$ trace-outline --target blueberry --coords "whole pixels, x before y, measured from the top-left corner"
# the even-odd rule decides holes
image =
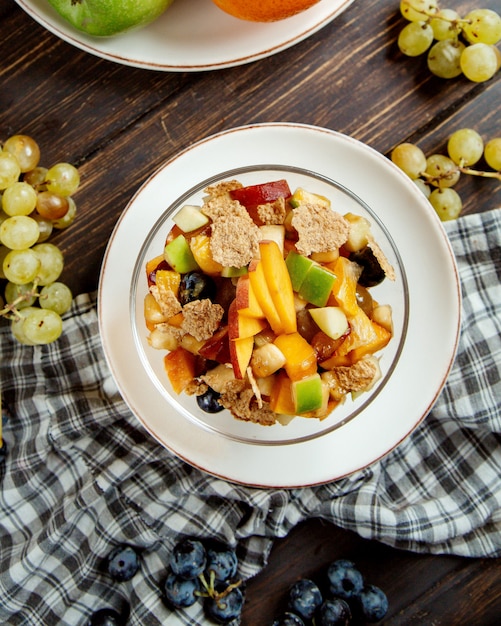
[[[204,571],[206,564],[206,551],[202,543],[196,540],[185,539],[175,546],[171,555],[170,564],[173,573],[182,578],[187,579],[193,579],[198,577]]]
[[[313,616],[318,607],[322,604],[323,599],[319,588],[314,582],[308,579],[300,579],[291,586],[288,597],[288,607],[296,614],[305,619],[310,620]]]
[[[207,556],[206,573],[214,572],[215,581],[223,582],[224,581],[228,581],[235,577],[238,565],[238,560],[235,551],[231,549],[217,550],[209,548],[207,551]]]
[[[191,606],[197,601],[198,597],[196,592],[200,591],[200,580],[197,578],[187,580],[179,577],[175,574],[171,572],[167,577],[164,583],[163,591],[167,602],[175,608],[183,608]]]
[[[333,595],[348,600],[359,595],[364,585],[363,577],[352,561],[344,559],[340,559],[333,562],[328,568],[327,575],[330,585],[330,590]]]
[[[363,588],[359,597],[359,604],[362,612],[365,618],[368,622],[376,622],[384,618],[388,610],[389,605],[388,600],[384,592],[377,586],[370,584]]]
[[[108,572],[113,579],[118,582],[124,582],[129,580],[135,575],[138,570],[140,565],[139,556],[133,547],[125,545],[118,545],[108,556]]]
[[[328,599],[323,602],[318,613],[317,626],[349,626],[352,617],[350,608],[347,602],[340,598],[334,598],[332,599]]]
[[[178,298],[181,305],[183,306],[191,301],[205,299],[207,298],[211,300],[216,296],[216,283],[211,277],[197,271],[193,271],[182,276],[178,292]]]
[[[291,612],[284,612],[281,616],[274,620],[272,626],[305,626],[305,622],[297,615]]]
[[[204,609],[207,615],[218,623],[223,624],[227,624],[240,617],[244,601],[243,593],[239,587],[234,587],[228,592],[219,597],[211,597],[207,598],[204,604]]]
[[[92,614],[88,623],[88,626],[125,626],[126,621],[126,617],[125,617],[114,609],[112,608],[104,608],[100,609]]]
[[[208,413],[216,413],[224,410],[223,405],[218,402],[220,394],[214,390],[210,386],[205,393],[196,397],[198,405],[202,410]]]

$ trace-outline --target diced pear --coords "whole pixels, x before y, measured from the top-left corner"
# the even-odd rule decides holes
[[[285,228],[283,225],[273,224],[266,224],[259,227],[259,236],[260,240],[271,240],[276,242],[283,256],[284,247],[285,235]]]
[[[337,339],[346,333],[349,327],[347,317],[340,307],[329,306],[327,307],[311,308],[309,311],[315,322],[324,333],[333,339]]]
[[[208,224],[210,219],[206,215],[202,213],[200,207],[192,205],[184,205],[172,218],[173,222],[184,232],[186,233],[194,231]]]
[[[393,329],[392,310],[391,305],[386,304],[384,305],[377,305],[373,310],[371,315],[371,319],[378,324],[387,330],[391,333],[393,333]]]
[[[344,215],[344,217],[349,223],[350,227],[347,241],[345,242],[344,246],[348,251],[353,252],[359,251],[367,245],[371,231],[370,222],[364,217],[350,213]]]
[[[292,196],[290,201],[293,207],[297,207],[301,204],[309,203],[307,204],[314,204],[330,208],[331,204],[329,199],[324,196],[317,194],[308,191],[303,188],[299,187],[295,191]]]
[[[274,343],[267,343],[254,349],[250,364],[253,374],[258,378],[264,378],[274,373],[283,367],[286,361],[286,358],[279,348]]]

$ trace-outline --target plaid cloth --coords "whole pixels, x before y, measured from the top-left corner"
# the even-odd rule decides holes
[[[445,225],[457,257],[463,292],[463,326],[458,355],[446,386],[428,417],[399,447],[372,466],[339,481],[317,487],[291,490],[247,488],[208,476],[180,461],[149,437],[124,404],[106,366],[98,332],[95,295],[79,295],[65,321],[65,334],[53,346],[25,347],[12,340],[6,323],[2,325],[0,338],[2,395],[10,414],[3,424],[7,453],[1,465],[0,518],[0,624],[17,625],[83,625],[98,607],[117,605],[123,597],[131,602],[130,625],[206,624],[198,606],[184,611],[170,612],[162,602],[160,588],[171,549],[181,535],[216,538],[239,548],[240,574],[245,580],[263,569],[275,538],[285,536],[296,523],[315,516],[397,547],[415,551],[473,556],[501,556],[501,208],[485,214],[466,216]],[[130,582],[114,583],[103,568],[104,559],[113,547],[123,541],[142,549],[141,570]]]

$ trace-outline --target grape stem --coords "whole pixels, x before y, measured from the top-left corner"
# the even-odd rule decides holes
[[[197,592],[196,590],[195,595],[202,597],[209,597],[213,598],[218,602],[231,592],[235,588],[239,587],[242,583],[242,580],[239,580],[233,583],[231,583],[222,591],[218,592],[215,588],[215,574],[211,569],[210,574],[209,582],[208,583],[204,574],[199,575],[199,579],[204,587],[205,591]]]
[[[463,166],[459,166],[458,168],[460,172],[471,175],[484,177],[487,178],[493,178],[501,181],[501,172],[492,171],[494,172],[488,172],[476,170],[468,167]]]
[[[7,303],[0,311],[0,317],[4,317],[8,319],[20,319],[21,316],[17,307],[19,304],[32,298],[41,298],[40,294],[37,290],[38,285],[38,281],[36,279],[33,283],[33,289],[22,294],[15,299],[11,303]]]
[[[443,21],[448,22],[454,26],[457,30],[457,26],[461,26],[465,24],[471,24],[473,20],[462,18],[450,18],[445,15],[441,14],[439,8],[435,11],[431,11],[428,9],[417,9],[411,6],[411,2],[404,0],[403,3],[404,4],[415,11],[417,13],[421,14],[429,19],[433,18],[437,18]]]

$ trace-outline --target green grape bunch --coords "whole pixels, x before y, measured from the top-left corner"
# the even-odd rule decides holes
[[[41,345],[50,343],[59,338],[63,330],[62,315],[70,309],[72,302],[72,293],[66,285],[59,281],[64,265],[63,254],[57,246],[47,241],[54,231],[65,229],[73,223],[77,209],[73,196],[80,186],[80,175],[78,169],[70,163],[60,162],[46,168],[40,165],[41,152],[37,142],[28,135],[17,134],[11,136],[0,145],[0,279],[4,284],[4,296],[0,298],[0,316],[9,320],[13,335],[19,342],[29,345]]]
[[[501,17],[497,12],[490,9],[473,9],[462,17],[453,9],[440,7],[438,0],[400,0],[400,12],[408,22],[400,31],[397,42],[400,51],[407,56],[416,57],[427,53],[427,65],[430,72],[441,78],[450,79],[462,76],[473,82],[484,82],[492,78],[501,67],[501,51],[496,46],[501,40]]]
[[[427,157],[421,149],[413,143],[405,142],[398,145],[392,150],[390,158],[404,173],[408,175],[423,192],[428,199],[442,221],[446,221],[456,219],[462,211],[462,201],[458,193],[453,188],[463,174],[501,180],[501,137],[494,137],[485,143],[482,137],[476,130],[469,128],[461,128],[450,135],[447,142],[447,155],[441,154],[432,154]],[[483,158],[489,169],[487,171],[475,169],[474,166]]]

